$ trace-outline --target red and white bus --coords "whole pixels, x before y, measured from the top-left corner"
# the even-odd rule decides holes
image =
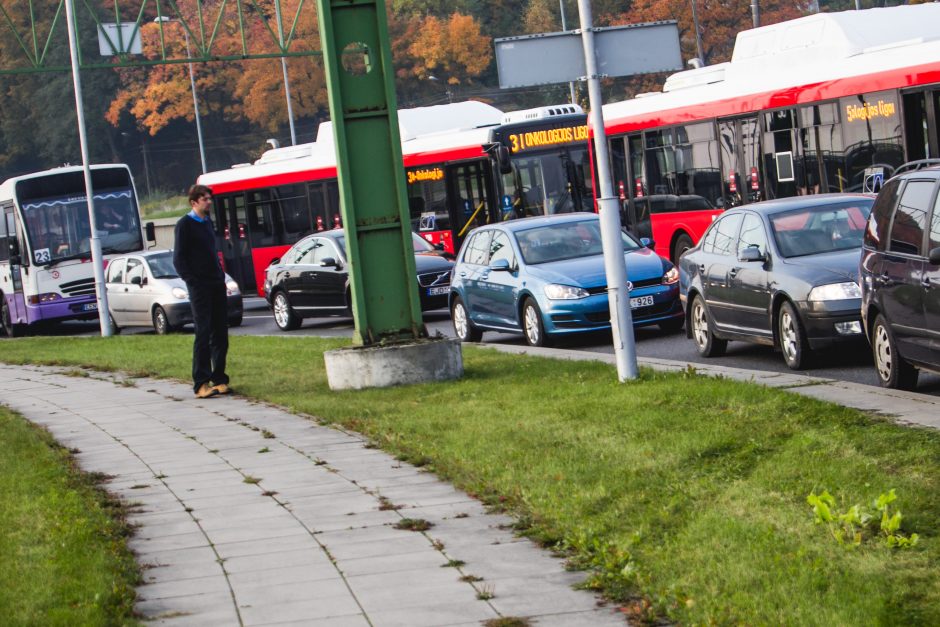
[[[561,105],[506,114],[482,102],[465,102],[398,112],[412,229],[442,249],[454,254],[470,228],[508,218],[593,209],[593,182],[585,113],[577,105]],[[202,175],[198,181],[210,187],[215,198],[214,221],[227,271],[237,280],[244,291],[263,290],[263,272],[272,260],[307,233],[341,225],[332,126],[329,121],[320,125],[316,143],[270,150],[254,163]]]
[[[702,211],[689,213],[688,208],[725,207],[772,198],[825,192],[876,191],[898,166],[908,161],[940,157],[940,35],[940,3],[814,15],[738,33],[732,61],[673,74],[660,92],[604,106],[614,180],[624,205],[624,221],[636,235],[654,238],[659,253],[674,258],[699,239],[713,218]]]

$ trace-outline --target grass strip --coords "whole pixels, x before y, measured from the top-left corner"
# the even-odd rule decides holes
[[[658,373],[643,368],[638,382],[618,383],[612,367],[600,363],[555,361],[464,346],[465,378],[454,382],[332,393],[326,383],[322,353],[348,342],[313,338],[265,338],[231,337],[229,372],[237,392],[359,431],[386,450],[412,463],[426,466],[463,489],[519,518],[519,530],[570,557],[571,564],[591,570],[587,585],[601,590],[638,620],[666,616],[679,623],[940,625],[940,549],[936,540],[940,515],[940,434],[933,430],[904,427],[850,409],[756,385],[698,376],[694,372]],[[192,336],[100,338],[32,338],[5,342],[3,361],[74,365],[188,380]],[[815,525],[806,495],[826,489],[836,497],[841,512],[856,503],[866,504],[894,487],[905,533],[917,532],[922,540],[912,549],[889,549],[873,535],[854,548],[837,544],[824,526]]]
[[[124,520],[122,507],[97,487],[101,478],[79,472],[73,465],[69,452],[55,443],[50,435],[4,407],[0,407],[0,614],[7,625],[110,625],[136,623],[133,616],[134,588],[139,580],[139,570],[124,542],[130,531]]]

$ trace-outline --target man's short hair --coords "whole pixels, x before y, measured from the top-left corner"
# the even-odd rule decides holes
[[[197,201],[204,196],[211,196],[211,190],[205,185],[196,184],[191,186],[188,193],[188,199],[191,203]]]

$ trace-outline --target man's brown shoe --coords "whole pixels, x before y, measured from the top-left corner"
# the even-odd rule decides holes
[[[218,395],[220,392],[216,388],[212,387],[207,383],[203,383],[200,387],[195,393],[196,397],[201,399],[208,398]]]
[[[223,395],[231,394],[232,390],[228,384],[221,384],[215,385],[212,389],[217,391],[218,394]]]

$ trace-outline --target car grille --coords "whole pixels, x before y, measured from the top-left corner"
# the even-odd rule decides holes
[[[638,281],[632,283],[633,289],[637,289],[652,286],[658,286],[662,283],[661,277],[653,277],[655,278]],[[591,295],[602,294],[607,293],[607,285],[590,288],[587,288],[587,292]]]
[[[82,279],[61,284],[61,291],[67,296],[95,295],[95,285],[94,278],[89,278],[87,279]]]
[[[632,317],[635,321],[667,313],[673,306],[673,302],[667,302],[663,303],[656,303],[650,306],[636,308],[632,309]],[[585,318],[592,323],[609,323],[610,318],[609,310],[598,312],[585,314]]]
[[[419,285],[423,287],[442,286],[450,285],[450,270],[439,271],[428,273],[418,275]]]

